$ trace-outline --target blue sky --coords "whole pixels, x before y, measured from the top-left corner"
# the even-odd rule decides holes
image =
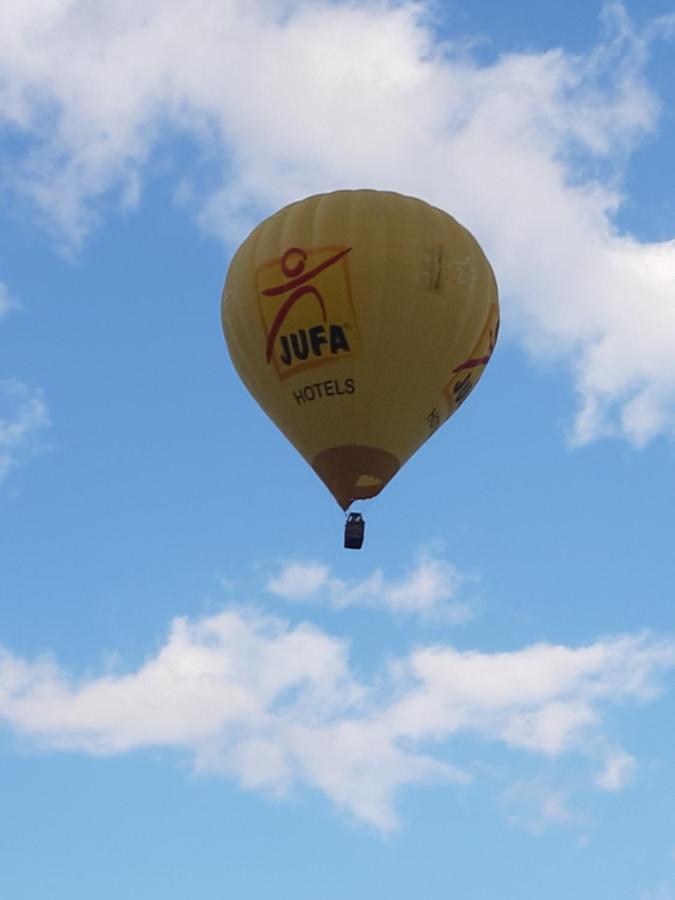
[[[671,0],[542,4],[191,0],[94,5],[77,0],[33,0],[0,8],[0,884],[0,896],[15,900],[138,897],[334,898],[359,897],[669,900],[675,899],[675,557],[673,549],[675,397],[675,7]],[[229,361],[219,325],[220,292],[232,253],[257,221],[285,203],[318,191],[365,186],[406,192],[441,206],[471,228],[491,260],[500,286],[503,327],[498,349],[470,402],[421,449],[378,499],[365,505],[368,538],[361,554],[342,550],[342,514],[325,488],[245,392]]]

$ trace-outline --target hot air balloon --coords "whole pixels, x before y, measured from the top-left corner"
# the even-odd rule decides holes
[[[490,264],[474,237],[450,215],[420,200],[390,192],[367,190],[346,190],[313,196],[285,207],[257,226],[235,253],[227,274],[221,305],[223,331],[236,370],[251,394],[315,471],[342,508],[377,495],[421,445],[460,407],[479,379],[492,354],[500,326],[497,287]],[[354,512],[348,517],[345,545],[355,547],[363,540],[363,518]]]

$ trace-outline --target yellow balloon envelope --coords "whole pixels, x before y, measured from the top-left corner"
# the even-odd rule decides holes
[[[417,199],[386,192],[359,190],[317,195],[287,206],[260,224],[241,245],[230,264],[222,299],[222,326],[234,365],[252,395],[316,472],[345,510],[354,500],[374,497],[427,438],[456,411],[479,379],[494,349],[499,323],[497,288],[491,266],[473,236],[449,215]]]

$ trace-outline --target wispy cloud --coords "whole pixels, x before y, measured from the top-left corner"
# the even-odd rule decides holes
[[[309,625],[294,626],[256,613],[231,610],[196,621],[176,619],[163,646],[137,670],[78,680],[50,659],[26,660],[6,650],[0,653],[0,721],[46,748],[70,749],[93,754],[116,754],[147,747],[180,747],[192,757],[196,771],[234,777],[245,787],[283,794],[296,785],[307,785],[324,793],[338,808],[380,829],[396,826],[394,795],[401,786],[429,782],[469,783],[472,774],[452,761],[452,738],[466,733],[511,750],[557,759],[566,754],[586,754],[594,767],[605,741],[605,718],[610,706],[654,699],[662,689],[663,675],[675,666],[675,642],[630,635],[603,640],[578,648],[541,644],[505,653],[462,652],[448,646],[422,648],[373,674],[371,684],[357,678],[351,668],[346,644]],[[618,789],[629,757],[614,744],[605,759],[606,782],[599,787]],[[566,798],[558,797],[557,805],[546,807],[548,818],[566,819]]]
[[[5,283],[0,280],[0,321],[13,309],[17,308],[18,304],[11,294]]]
[[[318,563],[287,562],[267,583],[267,591],[288,601],[321,603],[337,609],[360,606],[385,610],[394,614],[413,615],[456,623],[466,621],[472,614],[470,603],[460,597],[460,591],[468,579],[451,563],[430,552],[420,552],[414,565],[399,580],[388,580],[379,569],[363,580],[349,582],[332,575],[329,567]]]
[[[539,835],[551,827],[584,824],[584,818],[572,809],[570,792],[568,788],[553,784],[550,779],[538,777],[527,779],[521,779],[508,786],[502,793],[500,802],[507,820],[513,825]]]
[[[289,562],[283,565],[279,573],[267,581],[267,590],[272,593],[286,600],[297,601],[311,600],[318,591],[330,586],[331,582],[329,567],[318,563]]]
[[[602,771],[597,774],[596,781],[597,785],[605,791],[618,791],[625,787],[632,779],[637,767],[636,759],[630,754],[619,750],[608,754]]]
[[[639,895],[639,900],[675,900],[675,886],[672,882],[662,881],[655,888],[647,890],[642,890]]]
[[[493,261],[502,290],[507,333],[518,336],[533,356],[568,367],[580,402],[571,437],[579,445],[605,435],[621,435],[638,446],[675,427],[675,242],[645,242],[616,228],[615,216],[623,201],[621,176],[632,151],[659,127],[660,102],[644,76],[652,41],[674,33],[675,17],[661,17],[638,31],[619,2],[604,5],[601,39],[586,53],[567,53],[562,49],[506,54],[487,64],[472,55],[465,40],[441,41],[430,27],[429,4],[423,2],[341,3],[289,0],[283,4],[171,0],[139,4],[118,0],[97,11],[84,0],[56,0],[50,4],[29,0],[0,9],[0,115],[6,125],[27,137],[26,151],[1,173],[5,187],[27,195],[59,235],[77,246],[102,214],[101,198],[114,194],[127,206],[136,203],[169,134],[188,134],[209,174],[198,164],[178,177],[176,191],[207,230],[238,240],[261,213],[306,194],[340,187],[373,186],[415,194],[445,208],[475,231]]]
[[[0,483],[15,465],[34,450],[40,433],[50,424],[49,415],[43,393],[40,389],[32,388],[15,379],[0,380]]]

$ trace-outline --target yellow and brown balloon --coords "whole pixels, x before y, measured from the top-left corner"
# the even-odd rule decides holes
[[[456,411],[479,379],[494,349],[499,325],[497,286],[490,264],[473,236],[448,214],[417,199],[389,192],[354,190],[317,195],[289,205],[260,224],[241,245],[231,262],[222,297],[222,325],[233,363],[252,395],[324,482],[342,508],[377,495],[426,439]]]

